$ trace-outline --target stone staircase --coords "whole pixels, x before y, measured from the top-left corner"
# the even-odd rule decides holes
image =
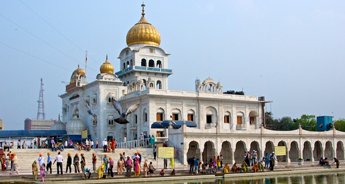
[[[66,149],[60,153],[64,157],[63,166],[64,173],[66,168],[67,154],[70,153],[73,160],[74,154],[78,153],[80,157],[81,152],[84,154],[86,161],[86,167],[92,169],[92,153],[96,153],[97,157],[97,167],[102,163],[102,159],[105,154],[110,157],[117,163],[120,157],[120,153],[126,152],[125,153],[126,156],[133,156],[138,151],[142,156],[142,160],[141,164],[143,164],[146,159],[148,163],[152,161],[154,165],[157,169],[163,168],[163,159],[157,159],[156,162],[153,158],[152,148],[138,148],[126,149],[122,148],[120,149],[116,149],[114,153],[108,153],[104,153],[102,149],[93,149],[89,151],[82,150],[80,151],[73,149]],[[39,156],[39,152],[43,154],[45,162],[47,161],[47,154],[49,151],[54,161],[58,153],[56,152],[52,152],[48,149],[13,149],[12,152],[16,153],[18,158],[18,168],[20,174],[32,174],[31,166],[34,160],[37,160]],[[182,169],[187,168],[181,164],[178,160],[175,160],[175,169]],[[56,174],[56,164],[52,166],[53,174]],[[171,168],[169,158],[168,160],[168,169]],[[0,174],[2,175],[6,175],[7,172]],[[72,164],[72,173],[74,168]],[[116,172],[116,166],[114,170]]]

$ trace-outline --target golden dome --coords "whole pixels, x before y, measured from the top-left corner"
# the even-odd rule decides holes
[[[113,74],[114,72],[114,66],[109,62],[108,57],[107,55],[106,58],[105,62],[101,65],[100,69],[100,73],[104,73]]]
[[[128,46],[135,44],[147,44],[157,46],[161,45],[160,44],[160,34],[156,28],[145,19],[145,14],[144,9],[145,5],[143,3],[142,5],[142,16],[138,23],[135,24],[128,32],[126,37],[126,41]]]
[[[83,69],[79,67],[79,64],[78,67],[75,71],[74,69],[74,73],[73,71],[70,82],[72,83],[73,82],[77,80],[80,76],[84,76],[86,75],[86,71]]]

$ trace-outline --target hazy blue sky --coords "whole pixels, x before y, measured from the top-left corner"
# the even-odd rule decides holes
[[[169,89],[194,90],[194,81],[197,77],[202,80],[210,76],[223,84],[225,90],[244,90],[247,95],[264,96],[273,103],[267,106],[267,110],[272,111],[276,119],[285,116],[298,117],[302,114],[333,115],[337,118],[345,118],[345,85],[344,81],[345,57],[345,0],[295,0],[285,1],[219,0],[175,0],[171,1],[153,0],[146,0],[146,17],[161,33],[161,47],[171,54],[169,63],[174,72],[169,81]],[[68,82],[71,74],[78,64],[84,67],[84,54],[87,49],[89,54],[87,75],[89,81],[94,80],[107,53],[117,72],[119,68],[118,54],[126,45],[125,39],[127,31],[140,19],[142,1],[114,0],[101,1],[81,0],[62,0],[56,1],[34,0],[2,0],[0,8],[0,117],[5,123],[5,129],[23,129],[25,117],[35,118],[37,113],[37,104],[41,76],[44,80],[45,111],[47,119],[56,118],[61,111],[61,101],[58,95],[64,93],[65,87],[64,81]]]

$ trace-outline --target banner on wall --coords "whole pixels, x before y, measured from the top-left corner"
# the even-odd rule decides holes
[[[285,156],[286,154],[286,146],[275,146],[275,155],[278,156]]]
[[[80,133],[82,134],[82,139],[86,139],[88,136],[88,130],[84,130]]]

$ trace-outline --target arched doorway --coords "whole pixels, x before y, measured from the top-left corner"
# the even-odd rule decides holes
[[[267,143],[266,141],[265,148],[265,157],[266,155],[267,154],[272,154],[270,153],[274,152],[274,146],[273,142],[269,141]]]
[[[344,160],[344,148],[343,143],[342,141],[338,141],[337,143],[336,154],[337,159],[342,160]]]
[[[236,143],[236,147],[234,155],[235,157],[235,162],[241,164],[244,159],[244,155],[247,150],[246,147],[245,143],[243,141],[239,141]]]
[[[277,156],[277,160],[280,162],[287,162],[287,154],[284,156]],[[278,144],[278,146],[285,146],[285,148],[287,148],[286,143],[285,141],[280,141]],[[288,151],[287,149],[286,151]]]
[[[314,160],[316,161],[320,160],[321,156],[322,158],[323,152],[322,145],[320,141],[316,141],[314,145],[313,156],[314,154]]]
[[[259,160],[261,157],[261,153],[259,143],[257,141],[252,141],[254,142],[251,142],[250,147],[250,151],[251,155],[254,149],[257,153],[257,159]]]
[[[194,141],[193,141],[189,143],[189,147],[187,153],[187,161],[189,158],[193,158],[193,157],[201,159],[200,158],[200,151],[198,142]]]
[[[223,156],[223,166],[226,163],[234,164],[232,162],[232,151],[230,142],[226,141],[225,140],[222,144],[222,146],[220,154],[221,155]]]
[[[210,159],[213,159],[215,155],[215,147],[213,142],[209,141],[207,141],[204,146],[204,149],[202,155],[203,158],[202,159],[205,164],[207,162],[208,163]]]
[[[301,156],[299,156],[299,152],[298,143],[296,141],[292,141],[294,142],[291,142],[289,154],[290,160],[292,162],[297,162],[299,157]]]
[[[326,158],[330,161],[332,161],[334,156],[334,152],[333,148],[332,143],[331,141],[327,141],[326,144],[325,149],[325,153],[324,151],[325,155],[325,159]]]
[[[312,154],[311,143],[309,141],[305,141],[307,142],[304,142],[303,155],[303,160],[306,161],[312,161]]]

